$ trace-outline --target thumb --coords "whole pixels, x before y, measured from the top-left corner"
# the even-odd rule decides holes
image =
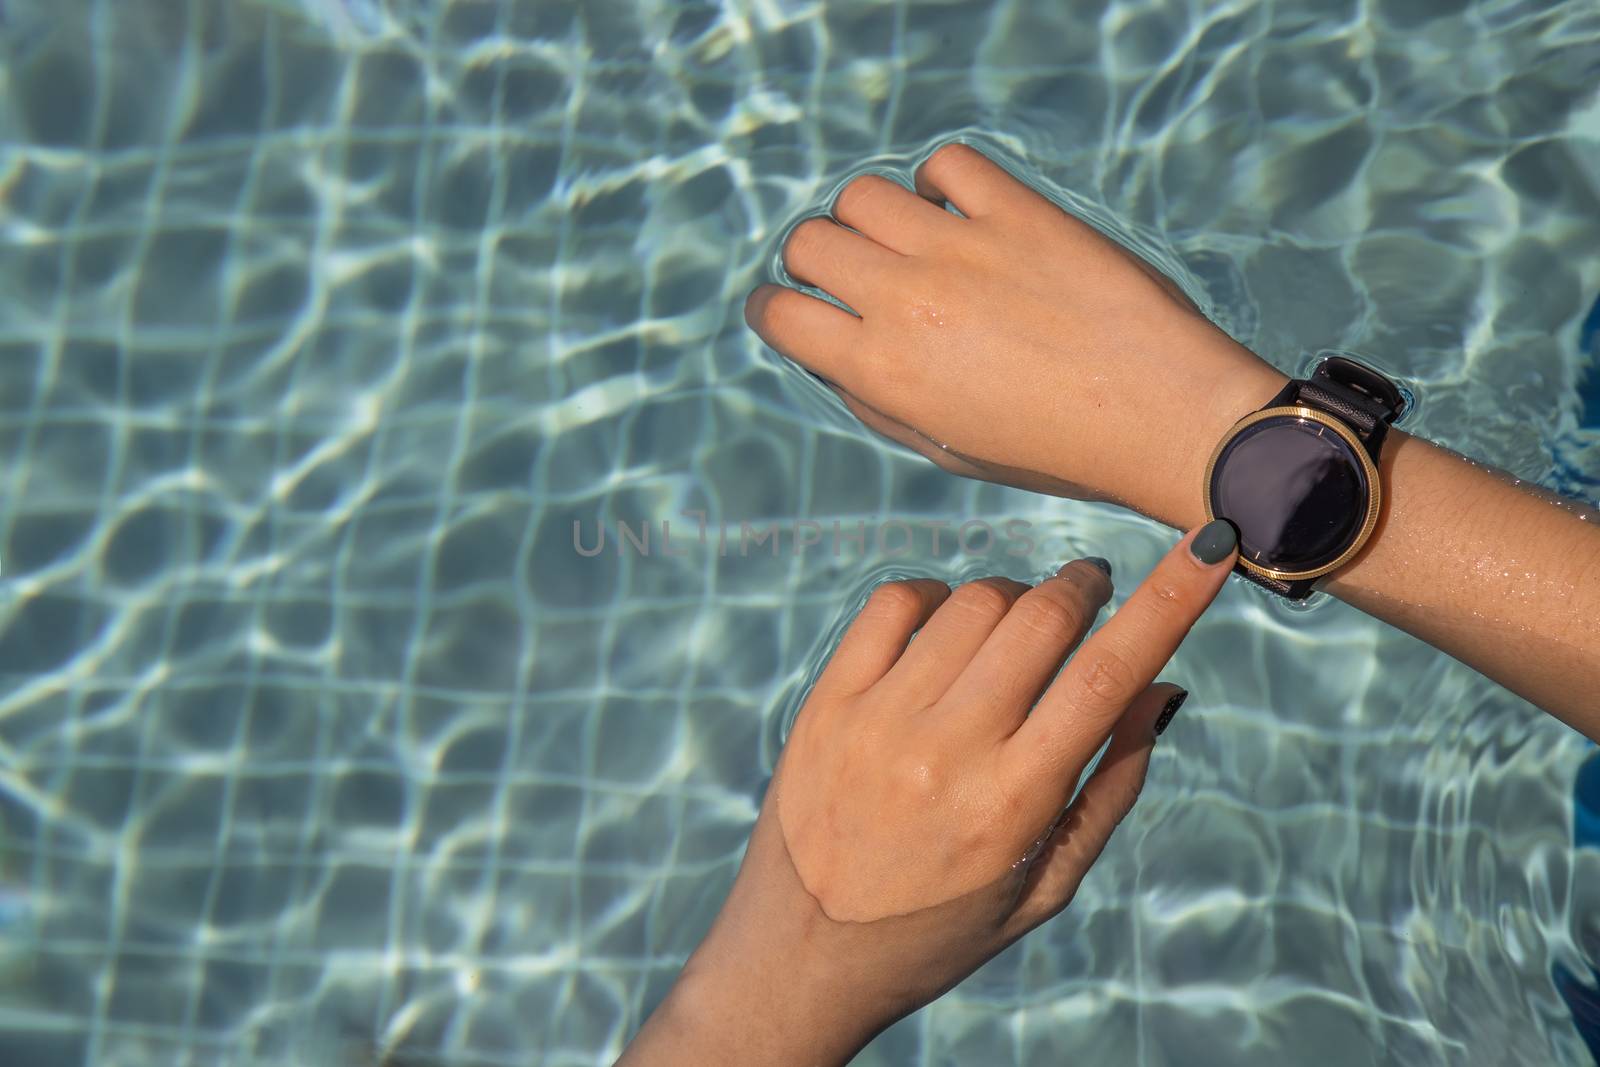
[[[1156,683],[1144,691],[1124,712],[1113,731],[1108,748],[1092,775],[1064,812],[1055,829],[1031,865],[1009,923],[1016,926],[1017,937],[1058,913],[1071,901],[1088,870],[1099,857],[1119,823],[1135,804],[1144,783],[1158,729],[1164,730],[1188,693],[1171,683]]]

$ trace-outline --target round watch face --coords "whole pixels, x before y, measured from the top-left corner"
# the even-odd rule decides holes
[[[1333,570],[1365,539],[1377,517],[1371,460],[1346,429],[1303,408],[1267,410],[1242,421],[1224,442],[1212,462],[1208,486],[1208,504],[1212,515],[1229,519],[1240,529],[1240,560],[1278,578],[1310,577]]]

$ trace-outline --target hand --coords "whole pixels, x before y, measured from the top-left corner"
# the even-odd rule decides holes
[[[1061,667],[1112,593],[1110,579],[1092,563],[1078,560],[1033,589],[1000,578],[971,582],[955,590],[926,579],[879,586],[847,632],[797,718],[755,825],[747,853],[723,911],[666,1000],[623,1058],[623,1063],[843,1063],[884,1027],[941,994],[1018,937],[1064,908],[1140,790],[1156,736],[1183,692],[1152,681],[1225,580],[1235,556],[1232,528],[1220,521],[1184,538],[1110,620]],[[1107,754],[1074,800],[1078,777],[1109,736]]]
[[[746,319],[769,345],[823,378],[867,426],[912,448],[953,472],[1061,495],[1120,503],[1177,526],[1200,522],[1202,470],[1214,446],[1231,423],[1271,398],[1286,378],[1207,321],[1177,287],[1147,263],[1064,211],[969,146],[951,143],[938,150],[916,171],[916,193],[877,175],[862,176],[845,187],[830,219],[810,219],[794,229],[783,250],[789,274],[840,299],[855,315],[794,289],[763,285],[747,301]]]

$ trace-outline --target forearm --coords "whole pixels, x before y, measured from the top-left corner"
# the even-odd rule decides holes
[[[848,1029],[842,1022],[851,1016],[847,1006],[836,1005],[830,1013],[797,1003],[799,996],[789,988],[789,974],[780,962],[772,969],[745,965],[746,961],[735,959],[717,962],[691,960],[664,1001],[649,1018],[624,1053],[617,1067],[737,1067],[757,1063],[774,1067],[843,1067],[872,1034]]]
[[[803,891],[765,811],[756,824],[741,872],[710,931],[688,960],[668,996],[646,1022],[620,1059],[618,1067],[736,1067],[754,1063],[775,1067],[842,1067],[897,1013],[875,1003],[871,976],[842,970],[846,954],[828,938],[808,896]],[[752,855],[769,857],[767,862],[753,862]]]
[[[1437,647],[1555,715],[1592,738],[1600,738],[1600,595],[1600,514],[1514,482],[1510,477],[1405,433],[1392,430],[1381,455],[1385,501],[1379,523],[1362,554],[1320,586],[1333,595]],[[1268,379],[1255,376],[1241,388],[1216,388],[1209,403],[1195,407],[1171,440],[1184,453],[1164,491],[1139,510],[1181,529],[1204,520],[1201,482],[1207,457],[1233,421],[1266,402],[1287,378],[1274,372]]]
[[[1395,432],[1383,452],[1383,469],[1387,500],[1381,523],[1364,553],[1324,585],[1333,595],[1434,645],[1560,718],[1593,739],[1600,735],[1600,548],[1600,513],[1575,505],[1558,504],[1498,473],[1418,438]]]

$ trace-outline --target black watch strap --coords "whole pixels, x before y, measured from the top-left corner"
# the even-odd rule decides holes
[[[1376,464],[1387,429],[1405,410],[1406,399],[1393,382],[1372,369],[1346,357],[1330,356],[1322,361],[1309,378],[1291,380],[1265,407],[1303,405],[1336,415],[1351,428]],[[1291,600],[1301,600],[1311,592],[1316,579],[1286,580],[1270,578],[1256,573],[1239,564],[1234,571],[1255,583]]]
[[[1375,371],[1347,357],[1331,356],[1322,361],[1309,378],[1291,380],[1267,406],[1305,405],[1333,414],[1350,426],[1375,461],[1387,429],[1404,411],[1406,400],[1394,383]]]
[[[1235,572],[1256,584],[1290,600],[1300,600],[1309,595],[1314,585],[1314,579],[1304,579],[1296,581],[1289,581],[1273,578],[1250,571],[1241,565],[1235,565]]]

